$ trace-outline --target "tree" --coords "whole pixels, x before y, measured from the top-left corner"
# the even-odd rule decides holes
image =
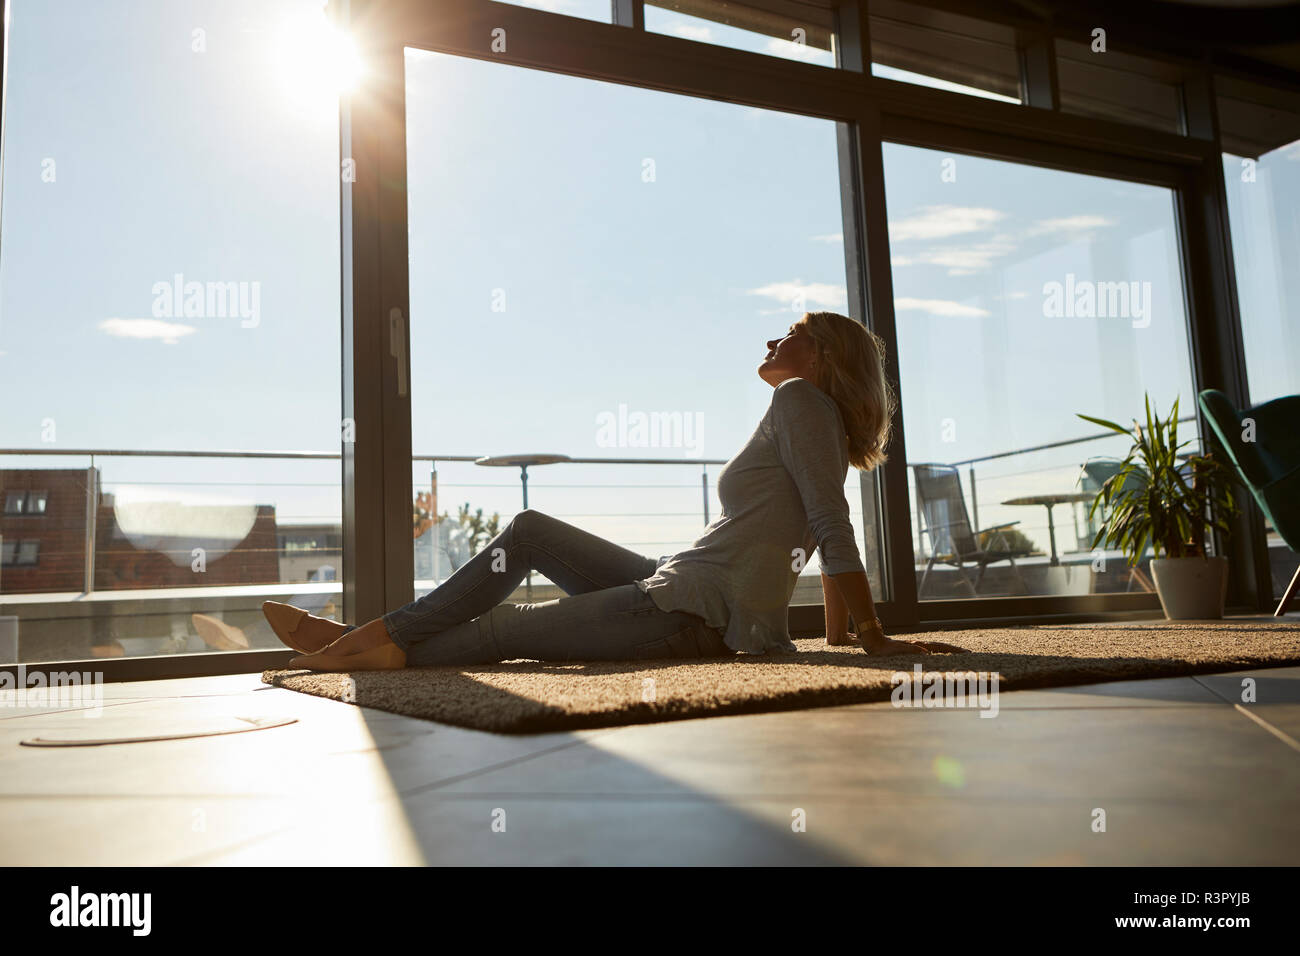
[[[471,555],[476,553],[482,544],[496,536],[500,529],[500,513],[494,512],[490,518],[484,520],[482,508],[475,509],[471,514],[470,504],[467,502],[458,508],[458,525],[465,530]],[[418,539],[436,523],[449,519],[449,514],[445,510],[441,516],[435,517],[432,513],[433,500],[431,492],[418,492],[413,505],[413,537]]]
[[[483,508],[478,508],[471,516],[469,503],[467,502],[459,508],[458,519],[461,526],[467,530],[467,537],[470,546],[471,554],[476,554],[480,546],[499,534],[500,517],[499,513],[494,512],[489,520],[483,520]]]

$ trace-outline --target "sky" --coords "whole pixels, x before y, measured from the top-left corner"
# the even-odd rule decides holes
[[[1300,392],[1300,270],[1296,269],[1300,251],[1300,140],[1253,159],[1224,155],[1224,173],[1228,194],[1229,222],[1236,272],[1252,405]]]
[[[0,447],[337,450],[339,424],[338,144],[334,95],[319,77],[314,2],[133,0],[128,4],[13,0],[0,220]],[[413,451],[421,454],[561,453],[572,457],[728,458],[749,438],[770,401],[771,389],[755,375],[768,338],[780,337],[804,309],[847,310],[835,127],[832,122],[424,52],[407,51]],[[910,461],[958,461],[1096,432],[1077,412],[1125,420],[1140,411],[1144,389],[1163,411],[1177,394],[1189,412],[1192,401],[1172,197],[1166,189],[887,144],[885,161],[905,422]],[[687,545],[704,527],[700,466],[536,466],[530,474],[530,504],[647,554],[668,554]],[[108,486],[124,500],[274,503],[282,522],[337,519],[340,512],[337,464],[302,462],[99,460]],[[1046,544],[1043,510],[998,505],[1018,494],[1069,490],[1086,455],[1123,453],[1114,441],[978,464],[981,524],[1013,519]],[[1257,363],[1266,390],[1295,374],[1279,367],[1276,343],[1295,344],[1276,294],[1283,258],[1252,272],[1252,376]],[[1134,282],[1151,289],[1148,314],[1142,317],[1045,315],[1047,283]],[[463,502],[508,516],[521,506],[518,470],[439,464],[440,511]],[[816,61],[830,55],[650,8],[651,30]],[[671,448],[609,443],[599,423],[622,415],[676,413],[699,427]],[[1295,195],[1297,166],[1289,153],[1261,161],[1271,193],[1254,192],[1232,220],[1266,248],[1275,220],[1261,195]],[[246,313],[214,314],[209,287],[234,282]],[[191,312],[165,295],[179,275],[205,294]],[[86,459],[6,459],[6,467],[85,467]],[[862,544],[857,472],[846,486]],[[412,466],[419,491],[429,481],[427,465]],[[607,6],[568,7],[607,20]]]
[[[153,0],[118,3],[16,0],[11,4],[0,273],[0,447],[333,450],[339,445],[338,163],[336,98],[298,83],[276,51],[299,48],[309,34],[301,25],[311,4],[245,0],[199,3]],[[316,463],[226,464],[207,461],[98,460],[110,489],[129,497],[165,495],[187,501],[280,501],[282,514],[303,519],[340,515],[338,466]],[[187,281],[240,283],[260,290],[258,324],[248,328],[239,317],[156,318],[154,287],[180,273]],[[86,467],[86,459],[43,459],[37,467]]]

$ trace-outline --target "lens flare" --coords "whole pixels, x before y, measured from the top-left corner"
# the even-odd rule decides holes
[[[350,94],[358,88],[364,73],[364,66],[353,38],[335,25],[324,11],[320,10],[284,21],[277,35],[273,54],[279,67],[280,76],[287,95],[303,104],[334,103],[341,96]]]

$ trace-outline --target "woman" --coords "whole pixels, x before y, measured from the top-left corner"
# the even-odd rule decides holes
[[[844,488],[849,465],[868,471],[884,461],[895,400],[884,374],[882,341],[862,325],[838,313],[806,313],[783,338],[771,341],[758,373],[774,390],[771,405],[747,444],[718,474],[722,514],[687,551],[655,561],[534,510],[521,512],[475,556],[428,595],[359,627],[350,627],[269,601],[263,610],[281,640],[301,653],[289,666],[334,671],[485,663],[524,658],[546,661],[714,657],[742,652],[795,651],[785,619],[799,572],[816,546],[820,552],[828,644],[849,645],[848,614],[857,622],[860,645],[867,654],[928,653],[928,645],[892,640],[883,634],[853,534]],[[564,589],[568,597],[539,604],[503,604],[531,568]]]

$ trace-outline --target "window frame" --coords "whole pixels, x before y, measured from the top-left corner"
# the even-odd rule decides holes
[[[507,16],[469,0],[444,0],[438,8],[455,14],[444,20],[415,0],[376,0],[394,12],[400,43],[385,56],[384,102],[405,103],[400,49],[410,47],[837,120],[843,127],[844,191],[846,219],[858,225],[845,231],[850,268],[850,311],[865,318],[890,348],[890,375],[897,382],[896,345],[880,152],[882,140],[925,129],[929,145],[1086,173],[1160,183],[1175,191],[1193,353],[1191,360],[1195,387],[1239,387],[1207,353],[1206,341],[1224,338],[1203,328],[1213,312],[1207,302],[1222,282],[1191,281],[1192,272],[1222,223],[1196,219],[1205,229],[1195,250],[1189,240],[1189,214],[1206,192],[1203,172],[1217,152],[1212,141],[1051,110],[1025,108],[1047,100],[1059,104],[1053,71],[1025,78],[1027,103],[1001,103],[871,76],[869,14],[851,2],[840,6],[842,69],[834,70],[607,24],[563,22],[548,13],[513,7]],[[907,396],[901,395],[892,456],[879,472],[888,599],[879,603],[880,619],[895,627],[952,618],[1155,610],[1155,594],[963,600],[944,608],[916,601],[901,412]],[[395,307],[407,316],[404,189],[377,204],[396,226],[378,268],[377,285],[391,293],[372,313],[385,314]],[[396,367],[385,368],[385,398],[399,404],[385,431],[385,472],[405,474],[404,488],[391,497],[406,512],[410,494],[409,401],[395,394]],[[389,115],[374,118],[376,129],[391,133],[376,150],[385,182],[406,182],[404,129]],[[530,38],[525,52],[491,52],[485,39],[496,25]],[[386,566],[411,580],[409,541],[389,541]],[[821,607],[792,606],[789,621],[795,630],[816,628]],[[1249,575],[1235,574],[1229,603],[1252,601]],[[567,51],[576,46],[584,51],[579,59]]]
[[[1015,162],[1059,163],[1062,169],[1114,176],[1114,170],[1176,172],[1195,386],[1221,388],[1233,401],[1244,402],[1246,381],[1210,65],[1154,47],[1137,51],[1180,71],[1183,81],[1186,136],[1060,112],[1053,40],[1078,37],[1075,29],[989,14],[955,0],[936,0],[930,5],[1016,28],[1025,84],[1022,104],[1003,103],[871,76],[869,1],[838,4],[841,63],[835,69],[645,32],[641,0],[612,0],[612,24],[482,0],[340,0],[330,6],[342,24],[349,25],[372,69],[366,91],[340,103],[340,158],[356,162],[357,178],[340,186],[343,417],[354,422],[356,441],[342,444],[344,620],[366,621],[409,599],[414,567],[410,544],[411,466],[410,404],[399,386],[409,375],[403,48],[410,46],[654,89],[836,120],[842,127],[840,142],[850,309],[886,340],[892,380],[898,375],[881,143],[901,135],[926,136],[941,149],[984,152]],[[880,617],[892,630],[959,618],[1086,619],[1116,611],[1149,611],[1126,595],[961,601],[943,609],[917,602],[901,410],[908,397],[900,393],[891,457],[877,473],[885,574],[891,599],[880,606]],[[290,652],[258,651],[85,662],[113,681],[246,671],[283,664]],[[1251,508],[1234,526],[1229,607],[1260,609],[1270,607],[1262,518]],[[819,629],[821,607],[791,607],[790,626],[795,631]],[[1300,78],[1288,73],[1273,79],[1291,98],[1300,95]],[[1218,73],[1269,82],[1250,68],[1213,66]],[[505,29],[508,49],[497,54],[488,47],[494,30]],[[0,76],[4,67],[6,18],[0,18]]]

